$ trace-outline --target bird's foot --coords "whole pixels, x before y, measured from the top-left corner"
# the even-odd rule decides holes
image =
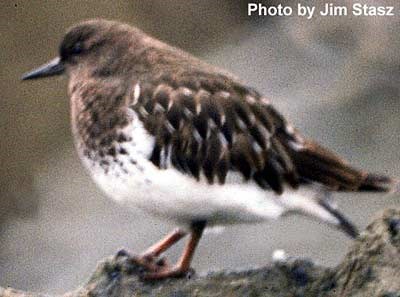
[[[169,278],[181,278],[185,277],[190,278],[195,274],[195,272],[192,268],[187,269],[177,266],[166,265],[161,267],[156,271],[145,272],[142,276],[142,280],[161,280]]]
[[[195,273],[193,269],[189,268],[185,268],[178,265],[171,265],[165,257],[161,258],[154,257],[150,255],[134,256],[130,258],[134,264],[144,268],[144,270],[141,275],[141,279],[145,281],[152,280],[160,280],[170,278],[177,278],[186,277],[190,278]]]
[[[156,272],[160,270],[160,269],[164,267],[169,266],[167,262],[166,258],[162,257],[163,258],[158,258],[151,255],[146,254],[140,255],[134,255],[136,254],[130,252],[125,249],[122,249],[117,252],[116,257],[127,257],[129,261],[133,264],[142,268],[148,272]]]
[[[166,258],[158,258],[146,255],[142,255],[138,256],[132,256],[131,258],[131,262],[137,265],[142,267],[148,272],[157,272],[161,269],[169,266],[167,262]]]
[[[205,222],[199,222],[193,223],[189,240],[186,245],[183,253],[181,257],[175,265],[170,265],[165,258],[160,257],[168,248],[182,238],[186,233],[179,230],[173,232],[164,239],[151,247],[141,255],[137,256],[132,256],[125,249],[118,252],[117,256],[128,257],[129,261],[145,271],[140,271],[142,281],[143,280],[160,280],[168,278],[188,277],[189,278],[194,274],[194,270],[189,267],[196,247],[205,227]]]

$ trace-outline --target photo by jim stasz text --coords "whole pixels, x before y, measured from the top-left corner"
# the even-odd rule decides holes
[[[336,5],[332,3],[324,3],[319,7],[313,6],[309,6],[298,3],[296,7],[286,6],[281,4],[273,6],[267,6],[261,3],[248,3],[248,16],[290,16],[294,14],[294,12],[299,16],[303,16],[310,20],[316,13],[322,16],[345,16],[349,15],[360,16],[395,16],[395,6],[378,6],[359,3],[352,4],[351,8],[341,5]]]

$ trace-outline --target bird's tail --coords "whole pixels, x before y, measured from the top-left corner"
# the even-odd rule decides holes
[[[297,140],[285,133],[278,133],[282,144],[284,144],[296,170],[301,183],[307,188],[313,189],[311,193],[302,193],[302,200],[289,197],[285,202],[288,209],[303,213],[309,216],[317,218],[343,231],[352,238],[357,237],[358,233],[357,229],[354,224],[341,213],[330,198],[330,194],[335,191],[372,192],[400,192],[399,182],[387,176],[369,173],[356,169],[335,154],[316,143],[309,140],[302,140],[301,144],[291,145],[291,141]],[[305,202],[300,204],[299,201]]]
[[[292,150],[290,154],[298,171],[299,176],[306,182],[316,182],[336,191],[376,192],[399,192],[399,182],[389,177],[382,175],[368,173],[354,168],[345,161],[337,156],[333,153],[319,145],[310,141],[306,141],[303,148],[299,150]]]
[[[393,179],[383,175],[375,174],[367,173],[369,174],[366,174],[359,188],[358,187],[358,191],[365,192],[399,192],[400,190],[399,186],[400,186],[399,182]]]

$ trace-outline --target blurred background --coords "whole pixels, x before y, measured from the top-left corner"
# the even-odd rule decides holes
[[[58,44],[68,26],[85,19],[99,17],[128,22],[167,42],[180,47],[212,63],[231,71],[272,99],[277,108],[308,136],[315,138],[348,159],[358,167],[394,176],[400,175],[400,14],[398,1],[357,1],[377,5],[394,5],[396,15],[392,17],[315,17],[311,20],[295,17],[247,17],[247,1],[218,0],[186,1],[161,0],[115,1],[16,1],[2,0],[0,10],[0,106],[1,110],[0,123],[0,285],[51,293],[61,293],[75,288],[90,276],[98,261],[124,247],[140,252],[174,227],[140,213],[130,212],[115,204],[98,190],[80,163],[74,150],[69,125],[69,104],[66,92],[66,77],[21,83],[20,75],[57,55]],[[289,256],[310,258],[318,264],[333,266],[339,262],[350,242],[344,235],[328,227],[301,217],[290,217],[280,221],[251,226],[232,227],[220,234],[210,234],[202,240],[193,265],[199,273],[220,269],[241,269],[268,264],[275,249],[284,249]],[[377,211],[400,204],[400,196],[341,194],[336,197],[340,208],[362,229]],[[322,9],[323,1],[300,1]],[[179,247],[171,252],[171,257],[176,258],[181,251]],[[351,6],[352,1],[335,1],[336,4]],[[288,5],[297,5],[297,1],[281,1]],[[263,1],[267,5],[280,4],[276,1]]]

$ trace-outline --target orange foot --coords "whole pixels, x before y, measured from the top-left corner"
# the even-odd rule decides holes
[[[194,252],[201,237],[206,224],[203,220],[192,224],[191,228],[190,237],[185,247],[182,255],[178,262],[174,265],[169,265],[165,258],[159,258],[161,254],[186,235],[187,233],[178,229],[168,235],[162,240],[151,247],[144,253],[140,256],[130,256],[129,253],[123,250],[118,253],[118,255],[126,255],[131,259],[132,263],[144,268],[146,270],[141,277],[144,280],[159,280],[169,278],[176,278],[183,277],[194,274],[194,270],[189,267],[192,260]]]

